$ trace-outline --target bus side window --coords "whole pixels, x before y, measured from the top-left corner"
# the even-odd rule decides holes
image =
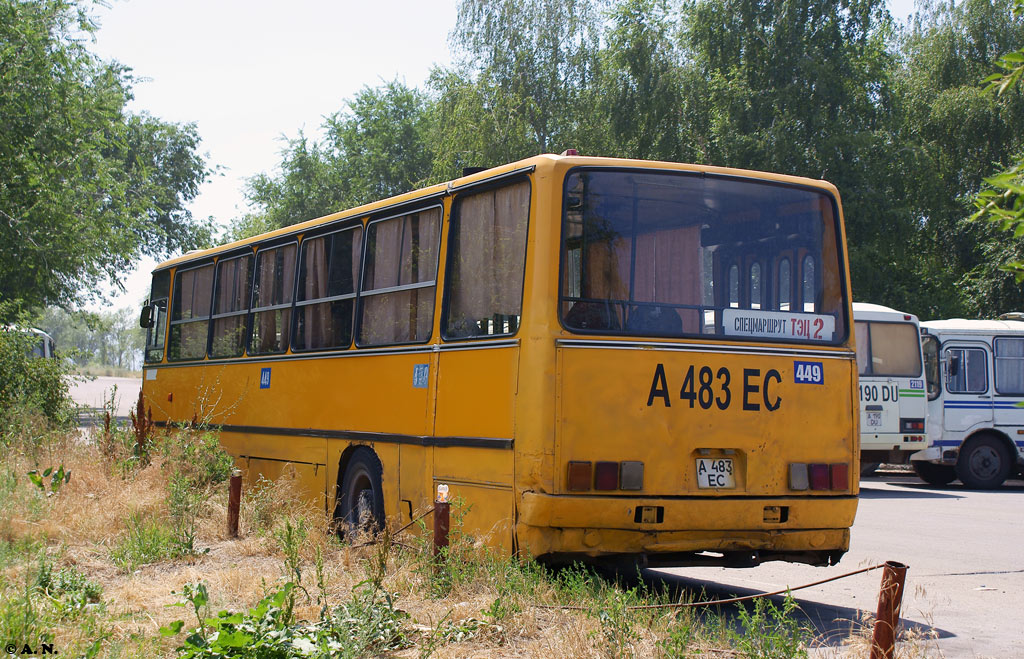
[[[253,289],[251,334],[248,350],[249,354],[283,353],[290,346],[289,333],[291,325],[291,304],[293,299],[296,258],[296,245],[292,243],[278,247],[260,249],[257,254]]]
[[[1024,395],[1024,339],[1003,337],[994,339],[995,365],[995,387],[997,393],[1007,395]]]
[[[934,335],[922,335],[922,349],[924,357],[927,387],[927,391],[929,400],[933,400],[938,397],[941,392],[939,352],[939,341]]]
[[[250,253],[242,256],[218,260],[215,288],[212,334],[210,352],[210,356],[217,358],[241,356],[244,352],[248,311],[251,291],[253,257]]]
[[[807,312],[814,312],[816,309],[816,284],[815,261],[814,257],[808,254],[804,257],[802,267],[802,311]]]
[[[447,303],[444,338],[459,338],[514,334],[518,329],[521,315],[527,232],[530,202],[530,183],[523,181],[515,184],[458,198],[450,225],[448,276],[446,280],[446,297]]]
[[[778,269],[778,309],[781,311],[791,311],[791,306],[792,290],[791,267],[789,258],[784,258],[779,262]]]
[[[737,264],[732,264],[728,270],[728,287],[729,295],[728,306],[732,308],[737,308],[740,306],[739,291],[739,272]]]
[[[357,346],[371,346],[428,341],[432,330],[441,219],[440,206],[369,223],[366,230],[366,253],[360,297],[359,328],[357,335]]]
[[[170,336],[168,348],[168,358],[172,360],[187,360],[202,359],[206,354],[213,287],[213,273],[214,267],[212,263],[176,272],[170,323]]]
[[[754,262],[750,267],[750,309],[762,309],[762,269],[760,263]]]
[[[304,239],[302,243],[298,279],[295,326],[292,349],[296,351],[317,350],[332,348],[348,348],[351,344],[356,292],[362,248],[362,226],[356,226],[322,236]]]

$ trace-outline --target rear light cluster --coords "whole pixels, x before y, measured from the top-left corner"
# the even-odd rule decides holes
[[[849,489],[849,465],[845,463],[835,463],[831,464],[819,463],[808,464],[804,463],[789,463],[789,485],[791,490],[799,490],[844,491]]]
[[[921,418],[901,418],[900,423],[901,433],[923,433],[925,428],[925,420]]]
[[[601,491],[628,490],[638,491],[643,489],[643,480],[644,466],[643,462],[633,461],[614,462],[608,461],[601,461],[594,463],[587,461],[572,461],[568,463],[567,490],[578,492],[594,490]]]

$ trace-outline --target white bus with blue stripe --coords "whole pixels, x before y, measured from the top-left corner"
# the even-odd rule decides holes
[[[967,487],[978,489],[998,488],[1007,478],[1020,474],[1024,461],[1024,326],[1014,313],[999,320],[968,320],[960,319],[929,321],[921,324],[928,390],[928,447],[910,456],[916,473],[925,481],[935,485],[945,485],[958,478]]]
[[[916,316],[879,305],[855,302],[853,306],[859,379],[860,419],[860,450],[862,474],[870,474],[880,463],[907,464],[911,454],[925,448],[926,395],[919,322]]]

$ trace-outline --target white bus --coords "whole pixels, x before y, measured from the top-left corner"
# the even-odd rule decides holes
[[[35,328],[24,328],[12,326],[0,326],[3,331],[19,332],[33,337],[35,340],[30,351],[31,355],[38,358],[55,358],[55,343],[52,337],[42,330]]]
[[[945,485],[957,478],[967,487],[979,489],[997,488],[1008,478],[1019,473],[1022,465],[1021,448],[1024,444],[1024,350],[1024,322],[1007,319],[1018,315],[1013,313],[998,320],[968,320],[960,319],[929,321],[921,324],[928,391],[928,447],[910,456],[916,472],[924,481],[934,485]]]
[[[911,454],[925,448],[926,394],[918,317],[883,306],[856,302],[853,306],[859,379],[861,473],[872,473],[879,463],[906,464]]]

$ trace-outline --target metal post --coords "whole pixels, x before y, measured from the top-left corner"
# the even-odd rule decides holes
[[[435,501],[433,517],[434,523],[433,548],[433,554],[436,558],[440,553],[442,548],[448,547],[449,543],[450,509],[450,504],[448,500],[448,485],[442,484],[437,487],[437,496]]]
[[[871,659],[893,659],[895,651],[895,641],[896,631],[899,621],[905,578],[909,566],[893,561],[887,561],[884,566],[870,655]]]
[[[233,469],[230,479],[228,510],[228,533],[229,537],[238,538],[239,514],[242,480],[242,472],[237,469]]]

